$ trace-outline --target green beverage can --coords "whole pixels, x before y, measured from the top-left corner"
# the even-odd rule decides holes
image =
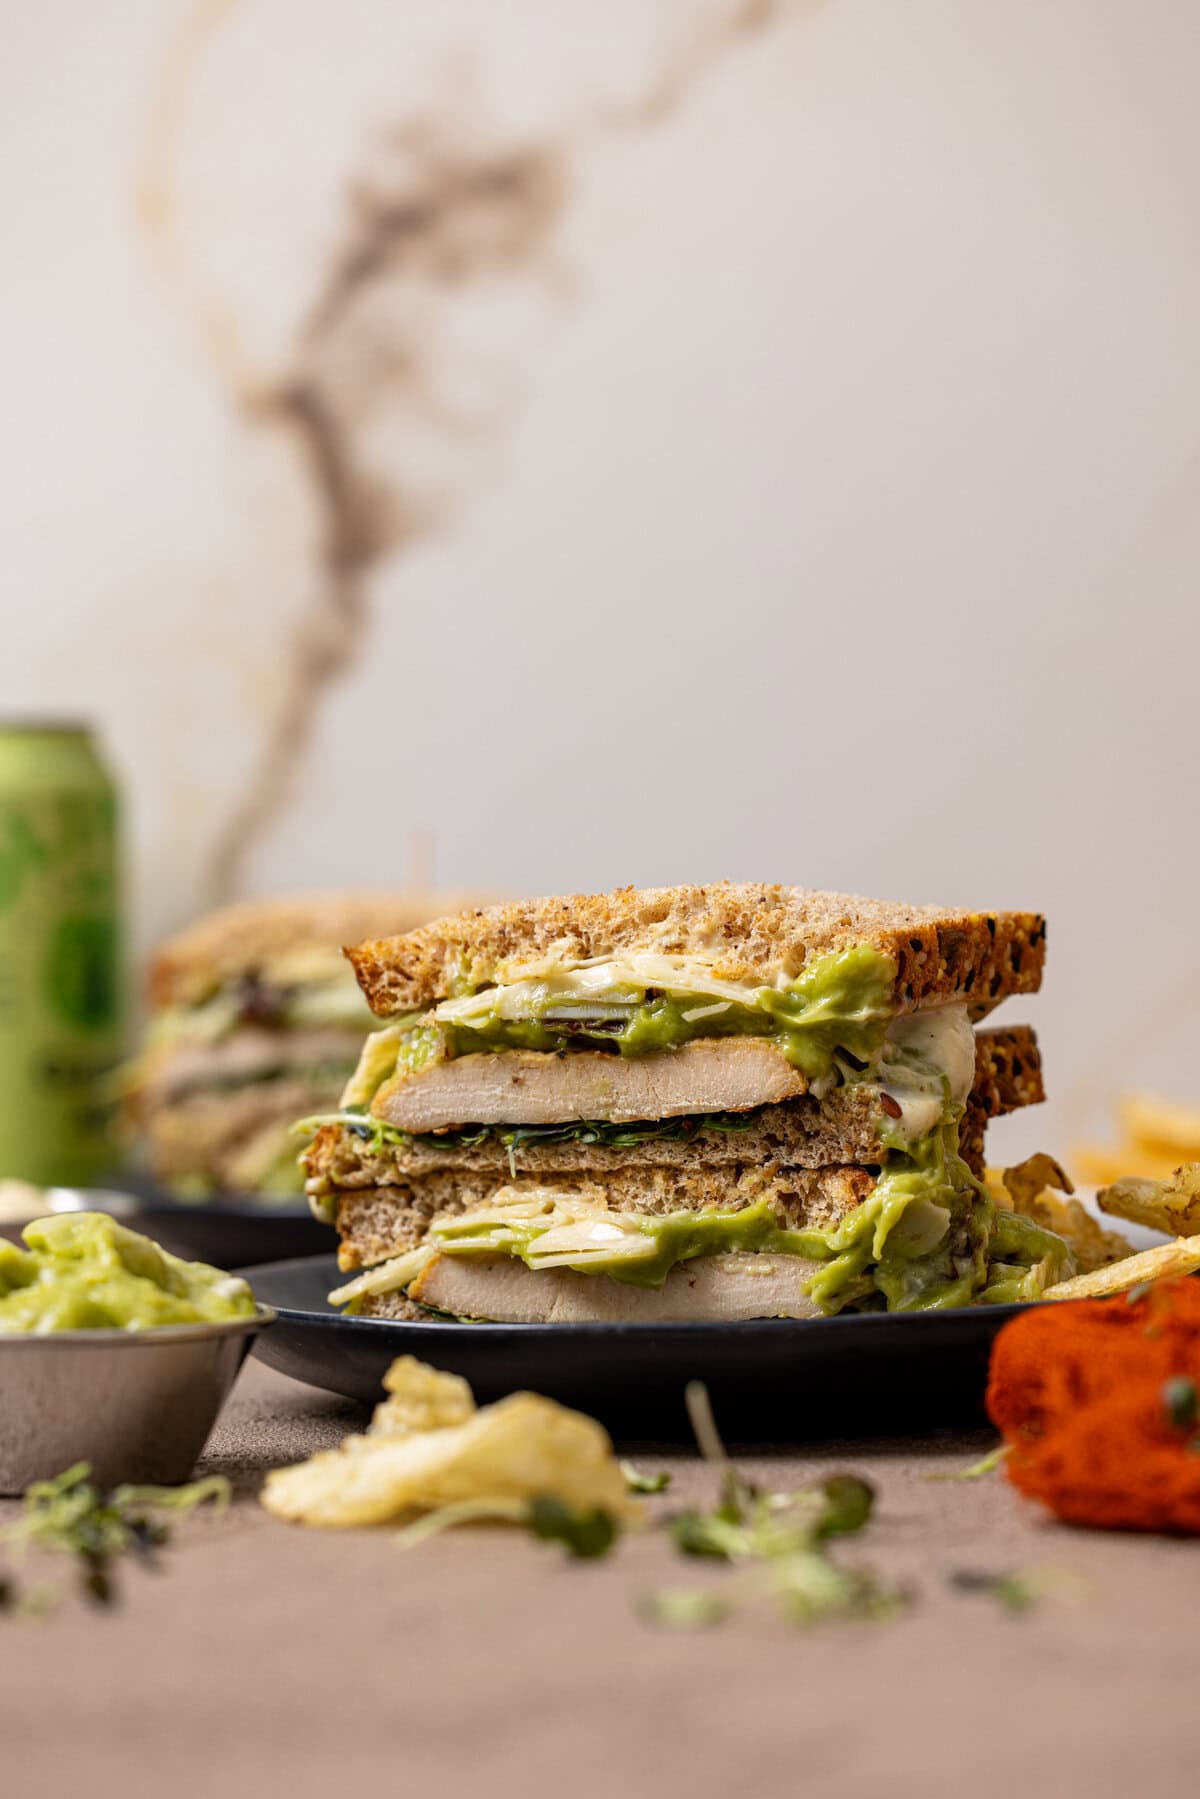
[[[117,795],[88,728],[74,724],[0,721],[0,1178],[17,1177],[41,1184],[85,1185],[95,1181],[114,1161],[112,1123],[114,1075],[123,1049]]]

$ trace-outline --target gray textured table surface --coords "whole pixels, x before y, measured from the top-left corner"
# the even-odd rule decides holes
[[[0,1619],[0,1684],[6,1796],[283,1794],[302,1799],[386,1783],[386,1791],[501,1794],[717,1794],[922,1795],[1194,1795],[1200,1788],[1200,1717],[1195,1666],[1200,1606],[1200,1544],[1073,1532],[1043,1521],[996,1476],[968,1483],[932,1483],[924,1477],[976,1455],[980,1442],[855,1446],[770,1458],[771,1484],[799,1484],[829,1466],[855,1466],[879,1485],[878,1517],[854,1555],[915,1591],[911,1610],[895,1622],[793,1629],[768,1612],[749,1613],[699,1635],[664,1634],[638,1618],[637,1597],[654,1584],[695,1580],[658,1532],[627,1540],[607,1563],[579,1565],[515,1533],[459,1533],[400,1554],[381,1533],[319,1533],[273,1522],[253,1500],[263,1470],[333,1443],[363,1414],[249,1364],[212,1443],[208,1464],[234,1478],[239,1500],[229,1516],[180,1525],[161,1574],[129,1570],[119,1611],[101,1614],[71,1595],[44,1621]],[[961,1568],[1024,1572],[1051,1567],[1077,1577],[1020,1615],[949,1583]],[[710,1486],[696,1463],[663,1457],[677,1478],[663,1510]]]

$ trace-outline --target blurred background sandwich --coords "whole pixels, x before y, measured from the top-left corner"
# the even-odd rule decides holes
[[[302,1187],[293,1128],[298,1118],[334,1105],[358,1058],[364,1030],[374,1021],[342,947],[381,933],[403,932],[468,902],[468,896],[404,890],[393,892],[349,892],[244,902],[210,914],[160,946],[150,965],[147,985],[151,1013],[141,1053],[132,1069],[126,1117],[137,1158],[159,1183],[188,1197],[230,1193],[296,1195]]]

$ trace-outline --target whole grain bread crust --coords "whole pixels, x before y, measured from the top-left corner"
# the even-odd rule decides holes
[[[256,970],[269,958],[312,947],[339,951],[344,945],[391,932],[409,932],[430,919],[479,901],[479,895],[398,891],[354,891],[241,902],[206,915],[159,947],[150,964],[148,982],[151,1003],[157,1007],[197,1003],[227,981]]]
[[[1046,1097],[1040,1048],[1032,1027],[1016,1025],[1007,1027],[992,1027],[976,1031],[976,1068],[970,1099],[987,1118],[1004,1115],[1044,1101]]]
[[[778,885],[720,883],[641,890],[630,887],[606,894],[557,897],[460,912],[401,935],[368,939],[346,950],[370,1006],[380,1017],[426,1009],[453,994],[488,985],[506,960],[542,957],[556,947],[574,960],[636,952],[713,957],[717,974],[727,979],[768,980],[780,970],[796,975],[806,960],[867,943],[897,962],[893,996],[896,1011],[966,999],[982,1013],[1010,994],[1035,991],[1040,984],[1045,952],[1045,921],[1038,913],[1003,911],[987,913],[898,904]]]

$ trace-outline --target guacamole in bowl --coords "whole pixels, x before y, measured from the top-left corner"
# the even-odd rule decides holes
[[[247,1282],[204,1263],[183,1261],[103,1212],[52,1215],[32,1222],[20,1233],[25,1247],[0,1241],[0,1334],[15,1332],[47,1333],[84,1330],[142,1331],[167,1326],[210,1324],[255,1317],[255,1300]]]
[[[51,1479],[79,1462],[88,1462],[93,1482],[104,1490],[124,1482],[174,1484],[188,1479],[254,1338],[276,1319],[272,1308],[258,1304],[247,1281],[206,1264],[184,1261],[104,1213],[79,1212],[44,1217],[23,1228],[23,1246],[0,1241],[0,1494],[20,1494],[32,1481]]]

